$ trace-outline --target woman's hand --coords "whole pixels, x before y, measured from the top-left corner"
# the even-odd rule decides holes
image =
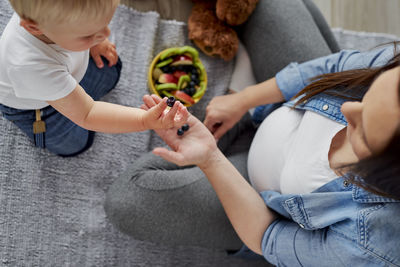
[[[104,41],[90,48],[90,54],[96,64],[97,68],[102,68],[104,65],[103,61],[101,57],[101,56],[105,57],[108,61],[109,63],[109,67],[110,67],[116,64],[118,59],[118,55],[117,53],[115,44],[111,43],[108,39],[105,39]]]
[[[167,111],[167,98],[161,99],[155,95],[150,96],[146,94],[143,98],[144,104],[140,107],[147,111],[142,117],[143,123],[145,129],[151,129],[155,130],[162,129],[168,129],[172,128],[181,127],[187,120],[189,116],[189,113],[184,105],[178,101],[175,102],[173,106]]]
[[[239,92],[227,95],[215,97],[211,100],[206,109],[206,117],[204,121],[205,126],[209,129],[214,136],[217,141],[221,137],[238,122],[247,111],[244,101],[245,101]]]
[[[213,137],[206,127],[196,118],[190,114],[186,123],[189,125],[189,130],[185,132],[182,136],[177,136],[177,130],[181,127],[176,127],[168,129],[157,129],[156,132],[172,150],[169,150],[165,148],[154,148],[153,153],[163,158],[180,166],[191,165],[199,165],[197,166],[207,165],[208,160],[212,159],[214,152],[218,150],[215,139]],[[143,99],[145,104],[141,108],[147,110],[159,104],[161,100],[156,94]]]

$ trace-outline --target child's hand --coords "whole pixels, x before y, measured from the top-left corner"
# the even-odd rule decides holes
[[[173,150],[169,150],[165,148],[154,148],[153,153],[160,156],[165,159],[181,166],[188,165],[198,165],[205,164],[210,159],[213,152],[217,150],[216,142],[209,130],[196,118],[188,113],[185,108],[184,113],[185,117],[189,126],[189,130],[185,131],[182,136],[177,135],[177,130],[182,126],[178,125],[172,128],[156,129],[155,131]],[[141,105],[143,109],[148,110],[157,106],[164,102],[167,99],[161,100],[156,94],[151,96],[144,96],[143,100],[145,104]],[[172,109],[167,113],[170,113],[177,103],[177,101]]]
[[[104,65],[103,61],[101,58],[101,56],[105,57],[109,62],[108,66],[112,66],[116,64],[118,59],[118,55],[116,51],[116,46],[107,39],[104,40],[104,41],[90,48],[90,54],[95,62],[98,68],[102,68]]]
[[[168,129],[176,127],[181,127],[187,120],[189,116],[189,113],[184,105],[177,100],[174,104],[172,108],[167,111],[167,98],[162,99],[157,96],[153,94],[152,96],[147,95],[143,96],[144,104],[140,107],[147,111],[143,118],[143,124],[146,129],[151,129],[155,130],[160,129]]]

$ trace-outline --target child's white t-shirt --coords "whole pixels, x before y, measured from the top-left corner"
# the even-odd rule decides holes
[[[47,101],[53,101],[64,97],[71,93],[76,87],[83,77],[87,69],[89,58],[89,50],[76,52],[66,50],[55,44],[46,44],[32,35],[19,25],[20,19],[17,14],[14,14],[0,38],[0,103],[13,108],[22,109],[39,109],[48,106]]]

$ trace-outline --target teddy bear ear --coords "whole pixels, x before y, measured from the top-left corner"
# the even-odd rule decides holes
[[[253,12],[259,0],[249,0],[245,1],[235,0],[218,0],[216,3],[216,15],[221,21],[225,21],[228,25],[235,26],[242,24],[246,21]]]

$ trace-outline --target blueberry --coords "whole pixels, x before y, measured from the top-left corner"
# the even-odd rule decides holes
[[[162,72],[165,73],[169,73],[170,69],[169,66],[163,66],[165,67],[161,67]]]
[[[197,91],[195,87],[190,87],[189,90],[189,95],[192,96],[197,92],[195,91]]]
[[[195,94],[196,90],[194,87],[185,87],[187,88],[183,89],[183,92],[190,96],[193,96]]]
[[[177,130],[177,134],[178,136],[182,136],[184,134],[184,130],[183,132],[182,128],[181,128]]]
[[[191,80],[193,80],[198,79],[198,75],[193,73],[191,75]]]
[[[168,98],[167,101],[167,106],[172,107],[173,107],[173,106],[175,102],[175,98],[172,96]]]
[[[193,69],[196,69],[191,65],[185,65],[184,68],[185,71],[188,72],[192,72]]]
[[[188,130],[189,130],[189,125],[188,124],[184,124],[181,128],[184,132]]]
[[[191,87],[193,87],[197,84],[193,81],[190,81],[189,86]]]

